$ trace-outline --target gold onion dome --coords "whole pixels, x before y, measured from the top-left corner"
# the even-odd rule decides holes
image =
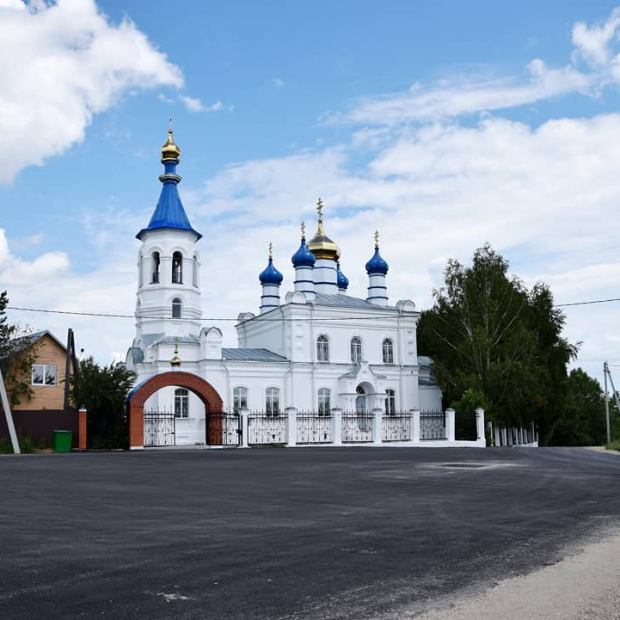
[[[166,141],[162,147],[161,152],[162,157],[162,161],[171,160],[178,160],[180,156],[181,151],[177,144],[174,141],[173,132],[172,128],[168,128],[168,136]]]
[[[308,248],[314,255],[318,259],[338,260],[341,254],[337,245],[325,234],[323,222],[323,216],[322,212],[323,208],[323,202],[319,197],[317,204],[317,211],[319,216],[318,221],[318,226],[316,234],[308,244]]]

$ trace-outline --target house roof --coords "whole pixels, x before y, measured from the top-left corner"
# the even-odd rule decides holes
[[[263,348],[222,348],[222,360],[249,361],[274,362],[285,362],[289,360],[285,357]]]
[[[361,309],[379,311],[392,311],[396,312],[398,310],[393,306],[379,306],[371,303],[363,299],[349,296],[341,293],[337,294],[332,294],[316,293],[315,301],[316,305],[336,307],[358,308]]]
[[[16,338],[10,341],[6,351],[3,352],[2,359],[5,359],[26,350],[27,349],[46,336],[48,336],[59,346],[65,351],[67,350],[65,345],[61,342],[48,330],[41,330],[41,331]]]

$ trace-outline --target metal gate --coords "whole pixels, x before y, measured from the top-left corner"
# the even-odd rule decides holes
[[[241,419],[239,415],[234,413],[218,412],[207,412],[207,445],[220,445],[234,447],[240,445],[241,441]]]
[[[158,411],[144,411],[144,447],[171,446],[175,446],[175,414],[172,412]]]

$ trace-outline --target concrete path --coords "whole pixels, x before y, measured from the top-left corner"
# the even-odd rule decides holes
[[[464,593],[482,592],[494,584],[555,563],[592,533],[607,531],[620,519],[620,458],[581,449],[499,449],[301,448],[293,449],[95,453],[0,458],[0,618],[257,618],[356,618],[407,617],[432,610],[442,603],[460,601]]]

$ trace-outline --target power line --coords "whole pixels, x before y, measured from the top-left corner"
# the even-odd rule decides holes
[[[229,321],[242,322],[247,319],[224,317],[191,318],[179,319],[168,316],[164,317],[144,315],[138,316],[126,314],[103,313],[72,311],[53,310],[49,309],[7,306],[7,309],[18,311],[46,313],[51,314],[108,318],[141,319],[169,320],[173,321],[178,320],[209,321]],[[341,321],[365,319],[375,319],[379,317],[375,316],[358,316],[354,317],[348,316],[346,317],[320,318],[313,318],[314,321]],[[305,320],[305,317],[297,318],[268,318],[260,319],[263,321],[294,321]]]
[[[144,315],[139,317],[127,314],[68,311],[12,306],[7,306],[7,309],[18,311],[31,312],[77,316],[82,316],[106,318],[112,318],[135,319],[139,318],[146,319],[173,320],[179,320],[169,317],[161,317]],[[553,305],[557,308],[601,304],[615,302],[620,302],[620,298],[608,298],[610,299],[589,300],[557,304]],[[365,319],[376,319],[376,316],[357,316],[351,317],[314,318],[313,321],[341,321]],[[208,317],[206,318],[197,318],[191,320],[204,321],[244,321],[237,318],[225,317]],[[299,318],[284,318],[262,319],[262,321],[292,321],[305,320],[301,317]]]

